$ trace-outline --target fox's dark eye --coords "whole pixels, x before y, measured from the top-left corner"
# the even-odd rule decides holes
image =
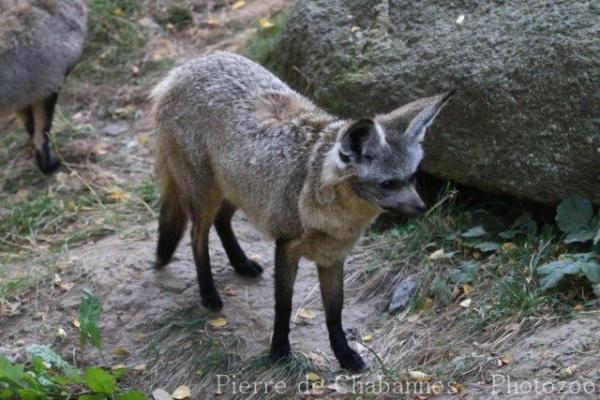
[[[381,189],[382,188],[388,190],[396,188],[400,185],[401,182],[398,180],[387,180],[385,181],[380,182]]]

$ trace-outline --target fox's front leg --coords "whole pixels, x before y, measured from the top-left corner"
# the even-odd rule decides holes
[[[323,304],[326,315],[326,322],[328,330],[330,342],[333,352],[343,368],[357,372],[365,369],[365,364],[359,354],[350,347],[345,336],[342,325],[342,312],[344,296],[343,289],[343,261],[330,266],[324,266],[318,265],[318,273]]]
[[[289,327],[292,309],[293,289],[298,267],[299,257],[291,251],[286,242],[280,240],[276,242],[275,261],[275,318],[270,355],[272,360],[276,361],[286,357],[290,354],[291,347],[289,341]]]

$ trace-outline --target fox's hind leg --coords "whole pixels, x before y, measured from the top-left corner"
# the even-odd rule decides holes
[[[34,131],[34,123],[33,110],[32,106],[28,106],[17,113],[18,116],[24,125],[31,139],[32,137],[33,139]]]
[[[33,126],[33,142],[35,150],[36,161],[40,170],[45,174],[50,174],[57,170],[60,166],[60,162],[51,155],[48,135],[51,130],[55,106],[59,95],[56,92],[43,101],[37,103],[32,106]]]
[[[218,214],[215,223],[216,230],[231,264],[237,273],[242,276],[249,277],[257,277],[263,272],[263,268],[255,261],[248,258],[239,244],[231,226],[231,220],[236,208],[228,202],[224,201]]]
[[[195,202],[192,212],[192,220],[193,224],[191,233],[193,253],[197,271],[197,276],[203,305],[207,308],[213,311],[219,311],[224,307],[214,284],[209,255],[209,231],[215,220],[222,200],[211,195],[210,187],[204,186],[205,193],[199,202]]]

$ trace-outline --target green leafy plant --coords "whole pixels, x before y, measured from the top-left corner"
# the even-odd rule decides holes
[[[471,248],[476,249],[484,253],[493,252],[501,248],[501,244],[495,241],[490,240],[485,238],[490,235],[487,230],[483,226],[479,225],[471,228],[461,233],[460,236],[463,241],[463,246]]]
[[[510,229],[499,233],[499,237],[503,239],[511,240],[521,235],[529,237],[538,233],[538,226],[537,224],[530,214],[526,213],[517,218],[513,224]]]
[[[43,345],[32,345],[25,350],[33,356],[32,362],[27,365],[12,362],[5,357],[0,355],[0,399],[40,400],[45,399],[116,400],[143,400],[148,399],[143,392],[136,390],[127,390],[120,387],[118,381],[128,373],[126,368],[110,371],[95,366],[82,370],[70,364],[51,348]],[[80,339],[82,346],[90,343],[100,350],[102,346],[101,333],[98,323],[102,314],[102,306],[100,300],[88,290],[83,290],[79,314],[81,335]]]
[[[193,17],[190,11],[186,8],[180,7],[175,5],[169,6],[168,13],[167,22],[171,24],[178,29],[182,29],[187,27],[193,23]]]
[[[91,344],[101,352],[102,346],[101,330],[98,325],[103,311],[102,305],[98,297],[97,297],[90,291],[85,288],[82,292],[82,300],[80,304],[79,311],[80,333],[80,342],[82,347],[86,346],[88,342]]]
[[[107,371],[101,368],[93,367],[87,369],[83,372],[69,364],[50,348],[46,346],[32,346],[26,350],[34,355],[31,365],[27,366],[17,363],[13,363],[4,356],[0,356],[0,399],[15,399],[28,400],[57,399],[104,400],[143,400],[148,399],[143,392],[136,390],[131,391],[119,388],[117,381],[123,373]]]
[[[540,283],[542,289],[550,289],[558,286],[562,279],[569,275],[574,276],[584,276],[593,284],[596,295],[600,295],[598,291],[600,288],[600,262],[598,262],[596,256],[592,253],[577,253],[564,256],[563,259],[551,262],[539,268],[537,273],[541,276]]]
[[[562,255],[559,259],[539,267],[537,271],[540,277],[540,284],[542,289],[551,289],[556,287],[567,277],[584,277],[591,283],[596,296],[600,298],[600,214],[594,217],[593,206],[590,201],[579,196],[573,196],[563,201],[557,208],[556,221],[559,229],[566,235],[562,241],[566,244],[577,244],[584,247],[590,244],[589,251]]]
[[[583,243],[594,240],[597,243],[600,238],[600,214],[594,218],[593,213],[593,207],[590,201],[579,196],[573,196],[563,201],[557,209],[556,221],[560,230],[567,234],[563,242],[567,244],[572,243]]]

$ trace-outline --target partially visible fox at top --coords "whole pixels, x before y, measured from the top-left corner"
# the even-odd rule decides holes
[[[40,170],[46,174],[54,173],[60,166],[60,161],[51,154],[49,136],[52,124],[54,112],[61,87],[65,79],[76,65],[82,52],[87,31],[87,8],[85,0],[0,0],[0,116],[16,113],[23,122],[35,148],[35,159]]]
[[[247,257],[237,241],[231,226],[231,217],[240,208],[255,226],[275,241],[275,317],[270,356],[275,361],[290,354],[289,333],[293,288],[299,261],[302,257],[316,262],[331,346],[342,367],[354,371],[364,370],[365,362],[348,344],[342,326],[343,288],[343,263],[362,232],[384,211],[394,211],[409,216],[420,214],[427,208],[415,189],[415,173],[423,157],[422,142],[426,131],[451,96],[452,92],[415,101],[386,114],[358,120],[341,119],[321,109],[293,90],[263,67],[241,56],[222,51],[190,61],[174,69],[153,91],[154,106],[153,117],[157,133],[156,170],[161,189],[159,232],[155,266],[160,269],[169,263],[190,218],[193,251],[203,305],[213,311],[221,310],[223,304],[213,282],[209,257],[208,240],[210,227],[214,224],[231,264],[239,275],[257,277],[263,270],[259,264]]]

